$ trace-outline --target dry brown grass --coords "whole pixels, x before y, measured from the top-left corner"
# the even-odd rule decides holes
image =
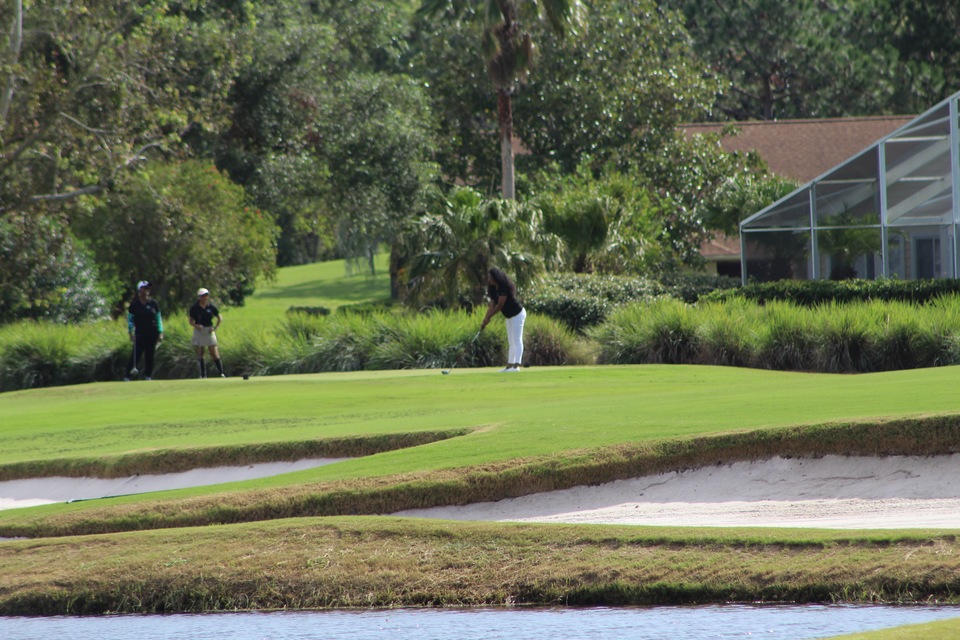
[[[440,522],[376,518],[312,519],[3,543],[0,547],[0,615],[126,612],[173,612],[247,609],[524,604],[607,605],[749,601],[823,602],[828,601],[954,601],[960,588],[960,544],[954,535],[777,530],[690,530],[654,528]]]

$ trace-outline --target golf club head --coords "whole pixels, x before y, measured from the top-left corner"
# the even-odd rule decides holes
[[[138,375],[139,373],[139,369],[135,367],[130,370],[130,374],[133,375]]]
[[[443,370],[440,372],[444,375],[448,375],[450,374],[450,370]]]

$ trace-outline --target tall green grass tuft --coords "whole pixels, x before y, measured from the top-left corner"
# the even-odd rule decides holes
[[[831,373],[854,372],[867,372],[876,370],[878,365],[875,345],[877,344],[878,326],[876,310],[873,306],[861,304],[845,305],[832,302],[818,307],[816,315],[823,316],[820,330],[816,332],[816,343],[812,368],[818,371]]]
[[[700,343],[693,308],[688,304],[672,299],[662,299],[652,304],[634,303],[618,309],[607,323],[590,334],[601,342],[599,361],[612,364],[647,363],[678,364],[696,363]]]
[[[378,344],[388,339],[388,325],[391,313],[377,311],[369,314],[334,314],[324,319],[316,336],[311,340],[303,368],[303,372],[341,372],[362,370],[366,369]]]
[[[811,307],[775,300],[762,305],[741,298],[723,302],[710,301],[694,306],[667,299],[625,307],[614,313],[609,321],[590,332],[598,344],[600,362],[626,364],[655,363],[692,363],[835,373],[855,373],[950,365],[960,363],[960,296],[947,296],[924,305],[912,302],[890,301],[861,301],[844,304],[833,302]]]
[[[760,331],[761,321],[761,309],[740,299],[734,299],[727,303],[705,303],[699,307],[699,337],[700,351],[698,360],[700,364],[728,366],[750,366],[753,361],[756,338]]]
[[[100,322],[81,325],[67,325],[41,321],[23,321],[4,326],[0,332],[0,391],[70,384],[93,381],[116,379],[122,376],[129,353],[129,343],[125,329],[112,322]]]
[[[397,369],[438,368],[452,366],[478,366],[480,351],[472,339],[480,323],[479,318],[460,313],[444,314],[437,312],[428,312],[423,314],[394,316],[386,329],[389,339],[381,342],[372,352],[368,369]]]
[[[808,309],[795,306],[791,304],[776,301],[766,304],[762,325],[757,338],[754,361],[755,365],[765,368],[780,370],[812,370],[814,361],[814,350],[816,343],[813,334],[813,312]]]
[[[524,359],[527,364],[537,366],[579,365],[593,363],[595,359],[591,342],[584,339],[560,321],[549,317],[530,314],[524,326]]]

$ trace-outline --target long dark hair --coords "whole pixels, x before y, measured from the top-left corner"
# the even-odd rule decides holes
[[[507,274],[498,268],[494,267],[489,269],[488,274],[496,283],[496,285],[488,285],[488,296],[494,301],[497,297],[497,291],[503,293],[509,290],[511,297],[515,298],[517,294],[517,289],[515,283],[511,280]]]

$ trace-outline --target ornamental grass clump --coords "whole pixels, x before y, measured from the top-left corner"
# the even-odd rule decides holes
[[[760,322],[761,308],[742,299],[734,299],[726,303],[704,303],[698,306],[698,330],[700,350],[698,360],[699,364],[730,366],[750,366],[755,356],[757,336],[760,330]]]
[[[71,325],[40,321],[23,321],[3,327],[0,337],[0,391],[4,391],[114,379],[122,375],[129,353],[129,340],[117,323],[101,322],[79,325]]]
[[[400,369],[439,368],[453,366],[475,366],[479,364],[477,350],[472,340],[480,326],[480,318],[461,313],[428,312],[420,314],[396,315],[391,318],[385,333],[386,339],[373,348],[367,369]]]
[[[539,366],[579,365],[592,363],[596,360],[590,343],[580,337],[576,333],[561,322],[548,317],[530,314],[527,318],[524,330],[524,355],[525,364]]]
[[[292,368],[291,363],[298,362],[294,340],[274,329],[262,326],[246,327],[238,331],[231,332],[229,339],[220,339],[221,355],[229,375],[247,375],[254,376],[275,375],[279,373],[290,373]]]
[[[758,335],[755,366],[766,369],[811,371],[815,363],[814,353],[816,341],[814,313],[809,309],[778,301],[765,304],[761,324],[761,329]]]
[[[679,364],[696,362],[699,345],[695,313],[691,306],[679,301],[665,298],[648,304],[638,303],[627,305],[615,311],[607,323],[590,333],[601,344],[598,362],[613,364],[637,364],[646,363]]]
[[[876,349],[877,340],[880,330],[880,322],[876,309],[862,303],[857,303],[845,305],[832,302],[815,308],[813,314],[816,319],[813,369],[820,372],[831,373],[868,372],[877,370],[878,360]]]
[[[294,340],[308,343],[319,335],[326,320],[325,316],[312,313],[305,311],[296,311],[290,310],[283,318],[280,323],[280,331],[288,335]]]
[[[330,315],[319,326],[319,331],[310,344],[309,353],[306,357],[305,368],[312,372],[334,372],[357,371],[366,369],[378,345],[389,340],[391,322],[394,314],[382,311],[374,311],[370,313],[357,314],[349,313]]]
[[[954,295],[948,295],[937,298],[926,307],[930,325],[938,347],[938,354],[936,365],[945,366],[960,363],[960,296]]]

